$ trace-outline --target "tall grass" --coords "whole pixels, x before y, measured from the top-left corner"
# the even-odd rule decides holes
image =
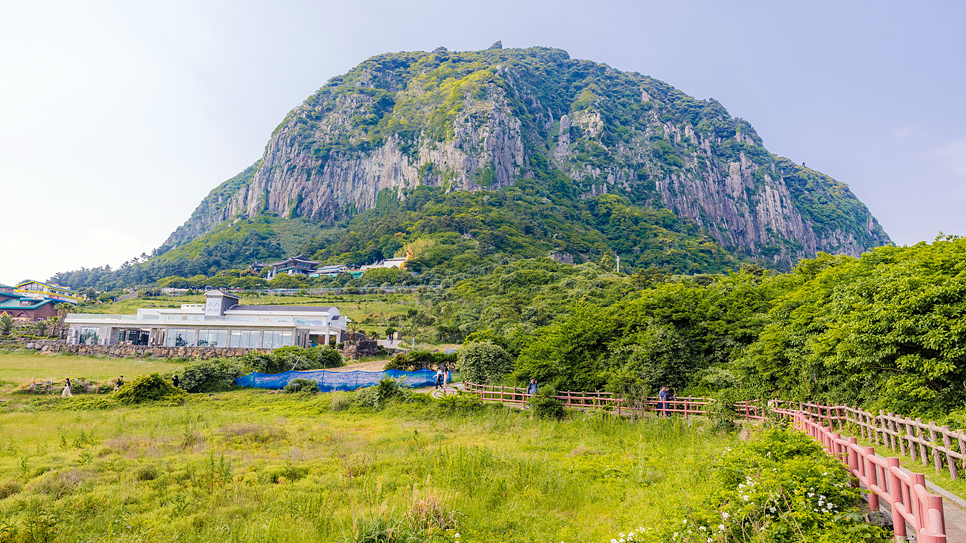
[[[0,407],[0,487],[11,493],[0,501],[0,541],[58,536],[63,541],[137,540],[142,541],[354,541],[383,529],[411,530],[437,540],[484,541],[537,541],[606,542],[625,527],[658,523],[711,492],[711,458],[734,441],[671,421],[632,422],[599,415],[556,421],[530,419],[528,413],[492,407],[473,414],[445,415],[432,405],[392,407],[379,413],[329,410],[329,396],[276,395],[255,390],[191,398],[184,406],[74,410],[69,399],[52,408],[40,403]]]

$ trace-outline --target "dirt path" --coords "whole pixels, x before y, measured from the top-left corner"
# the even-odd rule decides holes
[[[329,371],[340,372],[356,371],[377,372],[382,372],[388,360],[381,360],[362,362],[350,364],[342,367],[330,369]]]

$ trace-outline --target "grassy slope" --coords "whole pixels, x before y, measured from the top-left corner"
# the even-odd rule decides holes
[[[0,433],[11,437],[0,451],[0,487],[22,485],[24,490],[0,501],[0,518],[34,534],[57,533],[65,541],[95,540],[182,541],[336,541],[352,534],[367,518],[402,519],[429,502],[440,503],[455,519],[463,541],[606,541],[637,526],[655,524],[709,491],[711,458],[731,441],[667,423],[632,424],[597,419],[556,422],[532,420],[519,412],[498,409],[471,416],[444,416],[430,407],[397,407],[382,413],[331,413],[328,394],[306,398],[247,391],[191,398],[186,405],[96,410],[49,410],[39,405],[0,412]],[[48,400],[61,407],[78,400]]]

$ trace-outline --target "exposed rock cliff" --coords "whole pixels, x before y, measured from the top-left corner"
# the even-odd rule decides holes
[[[652,78],[570,58],[564,51],[542,48],[520,50],[491,49],[478,52],[399,53],[375,57],[330,82],[287,115],[271,137],[260,163],[216,189],[166,244],[166,248],[190,241],[224,220],[266,212],[329,223],[374,207],[381,193],[403,198],[417,185],[426,184],[453,190],[497,189],[551,170],[563,171],[585,198],[615,192],[640,204],[666,208],[698,224],[723,246],[753,256],[778,262],[813,256],[818,251],[856,255],[868,248],[890,242],[888,236],[845,185],[768,152],[749,123],[731,117],[717,101],[698,101]]]

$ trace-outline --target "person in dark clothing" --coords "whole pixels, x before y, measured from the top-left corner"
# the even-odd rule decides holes
[[[669,406],[668,402],[670,394],[670,389],[666,385],[660,389],[659,396],[659,417],[667,418],[669,415],[667,411]]]
[[[116,382],[116,387],[115,385],[114,391],[116,391],[121,387],[124,385],[123,375],[120,375]]]
[[[435,379],[435,389],[438,389],[442,388],[443,384],[444,376],[442,369],[439,369],[436,374]]]
[[[531,378],[527,386],[526,391],[526,395],[524,398],[524,403],[523,408],[528,409],[529,398],[537,394],[538,386],[537,382],[535,378]]]
[[[176,388],[180,388],[180,384],[179,377],[176,373],[172,379],[173,386]]]

